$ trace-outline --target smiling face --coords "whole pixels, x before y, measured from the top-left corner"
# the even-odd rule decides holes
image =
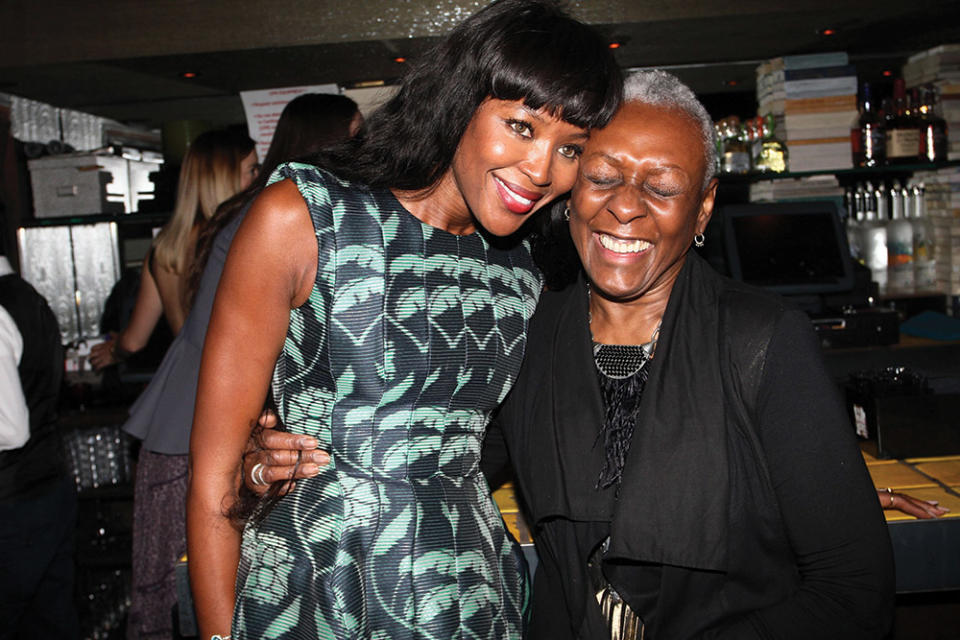
[[[484,101],[476,111],[459,143],[446,182],[455,188],[446,191],[455,201],[447,204],[454,215],[465,215],[491,233],[500,236],[512,235],[538,209],[570,190],[577,176],[579,159],[588,136],[586,130],[552,116],[547,111],[530,109],[520,101],[508,101],[490,98]]]
[[[570,230],[582,263],[595,289],[605,298],[616,301],[631,301],[650,294],[667,299],[695,234],[703,232],[712,211],[716,187],[714,180],[704,192],[705,162],[699,127],[692,117],[680,111],[636,102],[627,102],[606,128],[593,132],[581,160],[580,173],[570,200]]]

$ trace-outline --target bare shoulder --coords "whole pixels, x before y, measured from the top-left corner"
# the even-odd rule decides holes
[[[282,180],[266,188],[256,198],[235,236],[229,254],[240,257],[253,270],[265,269],[274,273],[283,272],[292,284],[292,297],[296,302],[308,295],[316,272],[317,262],[317,245],[307,205],[295,184],[290,180]]]
[[[293,181],[286,179],[265,188],[255,199],[241,228],[253,226],[270,228],[260,230],[273,234],[281,234],[305,228],[312,228],[306,203]]]

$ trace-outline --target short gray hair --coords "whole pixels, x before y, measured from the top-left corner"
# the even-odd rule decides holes
[[[699,126],[701,133],[701,140],[704,148],[705,172],[703,187],[705,189],[716,172],[717,165],[716,144],[716,135],[713,121],[706,109],[690,88],[673,75],[661,70],[642,70],[629,73],[625,80],[623,103],[636,102],[679,110],[690,116]]]

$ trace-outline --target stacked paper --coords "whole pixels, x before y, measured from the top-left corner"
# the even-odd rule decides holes
[[[948,156],[950,160],[960,159],[960,134],[954,132],[960,132],[960,44],[945,44],[917,54],[909,58],[903,69],[903,76],[907,87],[919,87],[932,84],[937,87],[941,100],[941,114],[947,122],[949,139]]]
[[[818,175],[792,179],[768,180],[754,182],[750,186],[750,202],[770,202],[790,200],[802,200],[838,198],[843,198],[843,191],[835,175]]]
[[[907,87],[915,87],[943,80],[949,80],[960,81],[960,44],[944,44],[911,56],[903,68],[903,76]]]
[[[924,199],[926,210],[934,230],[934,257],[936,262],[937,286],[949,295],[960,295],[960,167],[950,167],[931,172],[921,172],[914,175],[914,181],[924,183]]]
[[[782,57],[768,61],[757,68],[757,96],[760,114],[772,113],[782,119],[782,130],[777,131],[778,136],[786,141],[789,151],[789,170],[794,172],[828,170],[851,168],[850,131],[857,119],[857,73],[845,52]]]

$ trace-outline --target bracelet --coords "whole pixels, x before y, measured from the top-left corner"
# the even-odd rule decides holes
[[[892,508],[894,505],[894,494],[892,490],[892,488],[888,487],[884,490],[889,494],[890,502],[887,508]]]

